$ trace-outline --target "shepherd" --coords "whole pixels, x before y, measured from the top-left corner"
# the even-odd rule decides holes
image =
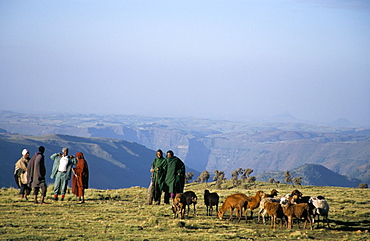
[[[150,186],[148,192],[148,199],[146,204],[151,205],[153,200],[156,205],[159,205],[161,196],[163,190],[167,167],[165,158],[163,157],[163,153],[161,149],[158,149],[156,153],[156,157],[152,163],[150,172],[152,173],[152,178]]]

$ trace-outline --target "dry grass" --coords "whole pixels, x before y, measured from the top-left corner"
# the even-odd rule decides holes
[[[187,185],[185,189],[194,191],[198,195],[197,216],[186,216],[184,220],[174,219],[170,205],[145,205],[147,189],[138,187],[116,190],[100,190],[90,189],[86,191],[86,204],[78,204],[75,197],[68,193],[66,200],[55,202],[51,200],[52,186],[48,190],[47,205],[37,205],[30,201],[21,201],[18,194],[19,190],[13,189],[0,189],[0,240],[7,240],[146,240],[226,240],[230,239],[257,240],[295,240],[299,239],[334,240],[369,240],[370,212],[369,189],[342,188],[336,187],[317,187],[305,186],[297,188],[305,195],[324,195],[328,201],[331,209],[329,215],[331,229],[315,226],[314,230],[303,230],[294,225],[293,229],[279,228],[271,230],[269,225],[257,224],[255,219],[247,222],[243,220],[239,223],[227,221],[228,212],[222,221],[217,219],[215,214],[210,217],[205,215],[206,209],[203,200],[203,193],[204,189],[219,193],[221,202],[227,196],[233,193],[242,192],[248,195],[254,195],[257,190],[269,191],[275,187],[283,195],[289,193],[298,187],[282,185],[277,188],[273,184],[259,183],[250,190],[230,188],[229,183],[223,185],[224,189],[220,190],[215,189],[214,183],[208,184],[191,184]]]

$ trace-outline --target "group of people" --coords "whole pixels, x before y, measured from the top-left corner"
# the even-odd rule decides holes
[[[156,157],[153,162],[150,171],[152,174],[151,182],[148,191],[148,199],[146,204],[150,205],[154,203],[155,204],[159,205],[162,193],[164,193],[164,204],[170,204],[170,198],[174,199],[177,193],[182,193],[184,188],[185,182],[185,166],[183,162],[178,157],[174,156],[173,151],[169,150],[166,154],[166,158],[163,157],[163,153],[160,148],[156,153]]]
[[[156,153],[156,157],[153,162],[150,171],[152,174],[151,183],[149,187],[147,204],[151,205],[154,203],[159,205],[162,193],[164,193],[164,203],[170,204],[170,198],[174,199],[177,193],[182,193],[185,185],[185,165],[178,157],[174,156],[173,151],[169,150],[166,154],[166,158],[163,157],[163,152],[159,149]],[[53,161],[53,165],[50,178],[55,180],[52,200],[56,201],[60,200],[63,201],[67,190],[68,182],[72,176],[72,193],[76,195],[80,203],[85,203],[84,190],[88,188],[89,172],[87,163],[82,152],[77,152],[75,156],[69,155],[69,148],[63,148],[61,153],[53,153],[50,157]],[[45,204],[45,199],[47,190],[45,160],[44,152],[46,147],[40,146],[34,156],[30,159],[30,152],[26,149],[22,150],[22,157],[16,162],[14,175],[17,184],[20,189],[20,194],[22,199],[28,200],[27,197],[33,189],[34,203],[39,203],[37,197],[41,190],[41,204]]]
[[[61,195],[60,201],[64,200],[69,180],[72,178],[72,193],[76,195],[80,203],[84,203],[84,190],[88,188],[89,172],[87,163],[82,152],[77,152],[75,157],[68,155],[69,151],[68,148],[63,148],[61,153],[54,153],[49,157],[54,161],[52,171],[50,178],[55,179],[54,187],[53,200],[57,201],[59,200],[58,195]],[[22,157],[16,162],[14,175],[17,184],[20,188],[20,194],[22,199],[28,200],[27,196],[33,191],[34,199],[34,203],[39,203],[37,197],[41,189],[41,204],[45,204],[45,200],[47,189],[46,180],[45,155],[44,157],[45,147],[40,146],[34,156],[30,159],[30,152],[26,149],[22,150]]]

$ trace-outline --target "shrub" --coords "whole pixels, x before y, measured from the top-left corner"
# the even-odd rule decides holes
[[[358,186],[358,188],[368,188],[368,184],[364,183],[360,183]]]

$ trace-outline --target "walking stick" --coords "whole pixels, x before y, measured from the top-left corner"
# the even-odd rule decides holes
[[[158,169],[157,167],[157,171],[155,175],[154,191],[154,193],[153,194],[155,199],[157,199],[157,188],[158,174]]]

